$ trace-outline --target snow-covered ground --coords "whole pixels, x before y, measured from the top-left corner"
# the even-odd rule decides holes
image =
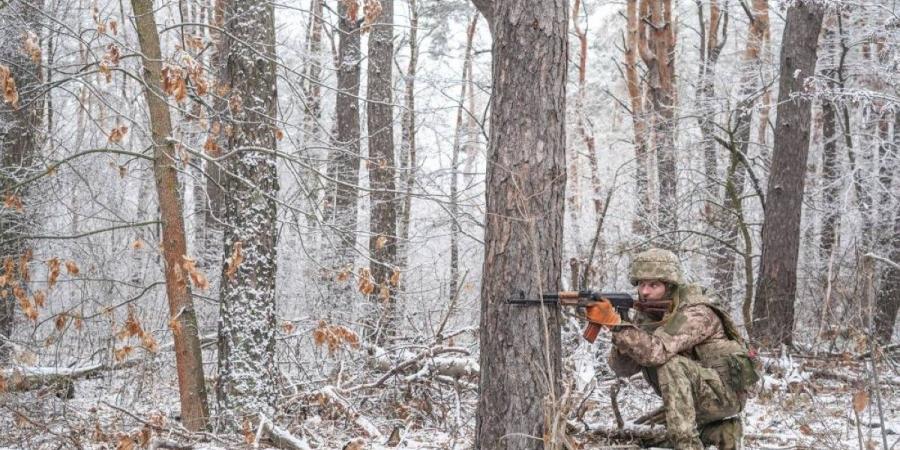
[[[0,449],[114,449],[167,448],[164,444],[177,444],[200,450],[274,448],[274,443],[256,428],[237,432],[189,433],[178,424],[178,394],[172,367],[155,361],[125,369],[102,372],[93,378],[76,380],[74,399],[60,399],[51,387],[0,395]],[[761,358],[767,370],[760,393],[748,403],[744,416],[746,449],[868,449],[895,448],[900,440],[900,403],[896,398],[900,383],[895,355],[886,354],[873,371],[869,360],[847,355]],[[284,393],[276,425],[295,436],[297,448],[342,449],[472,449],[476,393],[469,387],[457,388],[441,383],[418,380],[413,383],[387,384],[362,396],[359,392],[339,394],[353,407],[349,411],[309,392]],[[582,394],[570,413],[571,436],[583,449],[636,448],[623,441],[612,441],[603,434],[616,429],[610,390],[618,382],[617,402],[627,430],[638,434],[659,433],[663,428],[634,425],[631,421],[661,405],[659,399],[638,375],[621,383],[604,373],[600,360],[598,376],[575,389]],[[877,377],[879,389],[872,389]]]

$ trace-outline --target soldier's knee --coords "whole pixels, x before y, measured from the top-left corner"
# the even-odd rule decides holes
[[[689,361],[687,358],[680,356],[675,356],[657,368],[657,372],[661,383],[665,383],[670,380],[683,377],[690,372],[690,366]]]
[[[743,436],[743,432],[741,419],[738,417],[715,422],[703,426],[700,434],[700,438],[704,445],[712,445],[721,450],[740,450]]]

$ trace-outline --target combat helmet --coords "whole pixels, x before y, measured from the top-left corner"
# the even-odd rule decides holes
[[[680,286],[684,284],[680,261],[676,255],[670,251],[658,248],[652,248],[635,255],[632,261],[629,272],[629,280],[633,286],[637,286],[639,280],[649,280],[654,279]]]

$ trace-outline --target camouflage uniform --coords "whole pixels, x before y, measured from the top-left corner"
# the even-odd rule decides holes
[[[678,287],[674,293],[670,310],[661,321],[653,321],[649,316],[637,313],[633,324],[617,327],[612,337],[614,347],[609,356],[609,365],[618,376],[630,376],[641,371],[663,400],[668,438],[676,449],[702,449],[704,444],[730,450],[739,448],[742,435],[740,418],[736,417],[743,409],[747,391],[756,381],[756,376],[742,340],[729,316],[708,301],[697,286],[685,286],[680,271],[680,265],[674,254],[665,250],[653,249],[635,256],[630,277],[635,286],[640,280],[657,279]]]

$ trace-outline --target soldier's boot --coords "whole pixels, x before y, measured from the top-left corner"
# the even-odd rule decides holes
[[[712,445],[721,450],[741,450],[743,433],[742,422],[739,417],[714,422],[704,425],[700,431],[700,438],[703,444],[708,446]]]
[[[697,364],[681,356],[676,356],[657,368],[659,379],[661,395],[666,409],[666,421],[667,437],[676,450],[703,450],[696,422],[696,412],[694,404],[694,387],[698,381]]]

